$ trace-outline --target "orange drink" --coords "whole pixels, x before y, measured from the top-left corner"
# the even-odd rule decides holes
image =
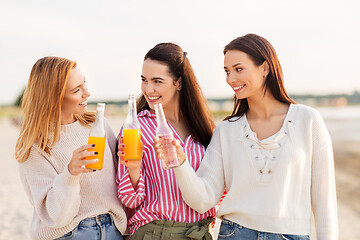
[[[97,137],[89,136],[88,143],[89,144],[95,144],[95,147],[87,150],[88,151],[93,151],[98,152],[98,154],[93,156],[87,157],[86,156],[86,160],[98,159],[98,162],[91,164],[86,165],[86,168],[94,169],[98,170],[102,170],[103,166],[104,151],[105,147],[106,137]]]
[[[141,143],[140,138],[141,140],[141,133],[140,129],[124,129],[123,132],[123,137],[124,137],[123,141],[126,147],[124,149],[124,154],[125,152],[124,159],[127,160],[140,160],[141,156]]]

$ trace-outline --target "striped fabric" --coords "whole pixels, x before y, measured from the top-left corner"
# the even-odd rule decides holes
[[[118,195],[124,206],[135,210],[128,223],[131,235],[140,227],[145,224],[154,220],[166,219],[181,222],[187,222],[191,223],[215,216],[215,207],[203,214],[198,213],[192,209],[184,202],[174,174],[174,170],[164,170],[159,159],[157,159],[153,145],[156,132],[156,115],[147,110],[143,110],[137,115],[141,126],[141,140],[144,146],[142,165],[142,171],[136,192],[132,187],[126,166],[119,164],[117,177],[118,191]],[[199,166],[206,149],[200,143],[195,142],[190,135],[183,141],[174,128],[169,124],[174,134],[174,137],[179,140],[184,151],[191,166],[196,170]]]

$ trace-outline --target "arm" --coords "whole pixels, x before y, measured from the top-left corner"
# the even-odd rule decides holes
[[[122,135],[122,131],[120,131],[119,137],[120,138],[118,155],[120,159],[118,166],[117,180],[118,192],[118,197],[126,207],[131,208],[135,208],[139,206],[143,202],[145,198],[145,180],[142,173],[142,161],[128,161],[121,159],[124,155],[123,150],[125,146],[122,141],[123,137],[120,137]]]
[[[204,213],[216,205],[220,200],[225,188],[224,185],[224,174],[223,161],[221,153],[220,135],[219,131],[215,131],[215,132],[204,156],[199,168],[196,173],[186,160],[180,167],[173,169],[184,200],[189,206],[200,213]],[[178,152],[181,148],[177,147]],[[182,155],[178,153],[178,157]]]
[[[318,240],[334,240],[338,239],[337,203],[336,200],[335,175],[334,170],[334,160],[331,139],[324,122],[319,113],[316,112],[313,124],[313,139],[312,174],[311,190],[312,200],[312,206],[315,218],[317,233]]]
[[[136,187],[134,187],[129,171],[129,169],[125,166],[121,164],[119,164],[118,169],[118,196],[121,201],[126,207],[131,208],[135,208],[139,206],[144,201],[145,197],[145,181],[143,176],[140,172]]]
[[[92,145],[84,145],[74,151],[71,159],[68,165],[66,165],[61,173],[58,173],[51,163],[56,162],[64,161],[64,159],[54,159],[34,146],[27,161],[20,164],[19,168],[20,172],[20,176],[26,192],[30,200],[39,219],[46,225],[52,228],[60,228],[65,226],[72,221],[78,212],[80,205],[80,174],[92,172],[91,169],[82,168],[83,165],[95,163],[96,160],[83,160],[88,156],[94,156],[95,152],[88,152],[85,150],[92,148]]]
[[[53,228],[60,228],[65,226],[75,217],[78,212],[80,204],[80,182],[79,184],[80,175],[76,176],[71,175],[66,165],[62,173],[58,174],[49,161],[43,156],[37,153],[32,152],[29,158],[26,162],[20,164],[19,167],[20,177],[26,192],[35,212],[41,221],[46,225]]]

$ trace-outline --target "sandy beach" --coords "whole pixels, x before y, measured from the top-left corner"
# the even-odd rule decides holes
[[[326,121],[329,130],[333,140],[337,188],[340,240],[353,240],[360,239],[360,170],[360,126],[359,121],[353,121],[349,122],[335,119]],[[15,144],[18,134],[19,128],[13,124],[10,118],[4,117],[0,119],[0,129],[3,137],[0,140],[0,149],[3,154],[3,168],[0,169],[0,180],[2,183],[0,189],[0,199],[1,203],[0,208],[0,240],[23,240],[30,239],[28,231],[32,215],[32,208],[25,194],[20,181],[18,173],[18,165],[13,156]],[[117,135],[123,120],[119,117],[108,117],[109,123]],[[310,239],[314,240],[316,239],[313,235]]]

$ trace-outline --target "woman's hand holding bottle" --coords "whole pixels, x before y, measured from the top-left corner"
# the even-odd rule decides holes
[[[87,173],[92,172],[95,170],[85,168],[85,165],[97,163],[98,159],[88,160],[85,159],[86,157],[95,156],[99,153],[92,151],[86,151],[95,147],[91,144],[87,144],[82,146],[74,151],[70,162],[68,165],[68,169],[71,175],[77,176],[83,173]]]
[[[125,150],[126,146],[124,143],[124,139],[123,135],[120,139],[119,143],[118,148],[119,149],[117,154],[119,157],[120,163],[128,168],[128,171],[132,185],[135,190],[137,189],[137,185],[140,178],[141,168],[142,159],[143,151],[143,145],[141,142],[141,155],[140,160],[128,160],[124,159],[125,153],[124,148]]]
[[[183,164],[184,163],[186,159],[186,155],[180,145],[180,141],[176,139],[173,139],[171,143],[175,146],[177,158],[179,163],[179,166]],[[160,137],[155,137],[154,140],[154,146],[157,156],[160,160],[163,160],[164,156],[163,152],[163,148],[161,145],[161,140],[158,138]]]
[[[125,153],[124,149],[126,148],[126,147],[123,140],[124,139],[123,135],[121,138],[120,136],[120,141],[118,146],[118,150],[119,148],[117,155],[118,153],[119,159],[121,164],[129,168],[129,172],[131,170],[140,170],[141,166],[142,158],[142,152],[143,146],[141,143],[141,156],[140,160],[128,160],[124,159]]]

